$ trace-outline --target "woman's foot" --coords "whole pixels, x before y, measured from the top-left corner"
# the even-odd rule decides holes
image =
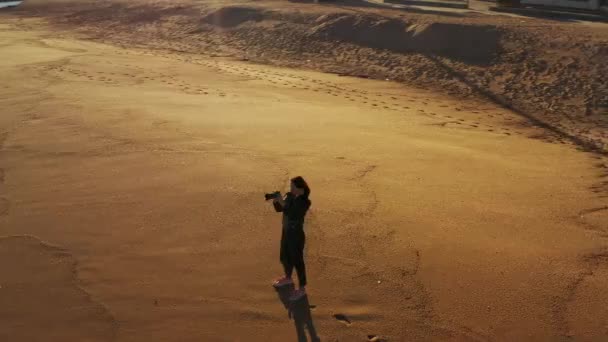
[[[290,296],[289,300],[292,301],[296,301],[306,296],[305,288],[303,287],[300,288],[296,290],[294,290]]]
[[[283,287],[283,286],[292,285],[293,283],[292,279],[287,277],[281,277],[273,282],[273,286],[276,288]]]

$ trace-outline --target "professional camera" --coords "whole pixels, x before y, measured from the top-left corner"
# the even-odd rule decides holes
[[[269,193],[265,194],[265,199],[266,201],[277,198],[280,196],[280,191],[276,191],[272,193]]]

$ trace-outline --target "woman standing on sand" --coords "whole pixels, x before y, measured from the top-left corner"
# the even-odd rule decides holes
[[[273,286],[276,288],[294,284],[291,278],[294,266],[298,276],[299,288],[292,293],[290,300],[295,301],[305,296],[306,277],[304,259],[304,246],[305,242],[304,225],[304,219],[307,212],[311,205],[311,201],[309,199],[310,189],[306,182],[302,177],[299,176],[292,179],[290,183],[290,191],[283,197],[280,193],[274,198],[273,203],[275,210],[283,213],[281,245],[280,252],[280,260],[284,268],[285,276],[274,281]]]

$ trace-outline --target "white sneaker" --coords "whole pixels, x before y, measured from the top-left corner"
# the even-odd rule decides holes
[[[292,278],[282,277],[273,282],[273,286],[276,288],[278,288],[289,285],[293,284]]]

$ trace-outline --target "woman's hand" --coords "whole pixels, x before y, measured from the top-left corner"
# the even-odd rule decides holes
[[[278,203],[283,207],[285,204],[284,196],[279,192],[279,194],[273,200],[274,203]]]

